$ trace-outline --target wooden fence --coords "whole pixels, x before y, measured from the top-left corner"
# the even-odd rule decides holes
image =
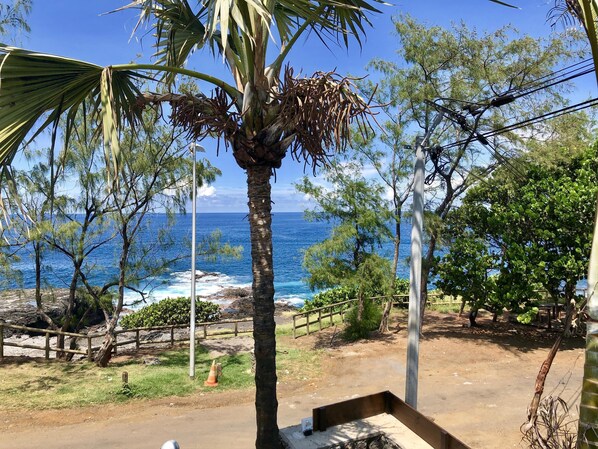
[[[0,323],[0,361],[4,356],[4,347],[16,347],[43,351],[45,359],[49,360],[51,352],[60,353],[58,352],[86,356],[89,361],[93,360],[94,353],[100,348],[99,344],[104,337],[103,333],[87,334],[82,334],[43,329]],[[143,345],[152,345],[167,344],[173,347],[175,343],[189,342],[189,337],[182,338],[176,334],[176,329],[187,330],[187,336],[190,329],[188,325],[170,325],[166,326],[147,327],[130,329],[120,329],[115,332],[115,339],[113,350],[116,355],[118,347],[129,346],[136,351]],[[216,322],[196,323],[196,340],[232,335],[236,336],[240,334],[252,332],[251,319],[243,319],[239,320],[225,320]],[[10,329],[33,335],[41,335],[45,337],[43,346],[16,342],[6,340],[5,329]],[[52,339],[56,340],[58,336],[69,337],[84,342],[84,349],[58,348],[56,344],[52,345]]]
[[[324,328],[332,326],[334,321],[334,316],[340,316],[343,322],[347,312],[358,299],[351,299],[344,301],[292,315],[293,338],[304,335],[310,335],[311,332],[320,331]],[[458,299],[440,294],[433,293],[428,295],[428,304],[433,306],[440,305],[457,305],[461,303]],[[409,295],[393,295],[393,305],[398,306],[404,306],[408,305]],[[381,296],[370,298],[377,301],[384,301],[389,297]],[[305,328],[305,334],[298,335],[297,330]]]

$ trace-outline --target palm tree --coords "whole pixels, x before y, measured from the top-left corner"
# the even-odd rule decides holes
[[[263,449],[279,447],[277,420],[274,302],[271,221],[271,177],[288,153],[314,167],[325,161],[328,149],[342,150],[348,143],[350,125],[356,122],[361,129],[368,129],[369,104],[356,94],[351,80],[332,73],[316,73],[312,78],[296,78],[290,68],[283,69],[283,65],[294,45],[305,32],[311,32],[323,40],[332,38],[347,46],[351,36],[361,44],[369,14],[378,12],[374,5],[381,0],[205,0],[192,7],[188,0],[134,0],[125,7],[139,10],[139,25],[150,23],[156,37],[156,64],[130,64],[101,67],[90,63],[3,46],[0,52],[0,176],[10,176],[9,166],[22,144],[62,119],[67,122],[66,139],[80,109],[95,118],[102,127],[107,165],[113,173],[119,170],[120,153],[118,135],[125,125],[138,126],[143,108],[149,105],[167,103],[172,107],[172,125],[184,127],[192,138],[201,139],[209,135],[222,137],[239,166],[246,171],[253,275],[256,405],[257,434],[256,447]],[[214,85],[213,95],[182,93],[154,94],[140,91],[137,86],[139,79],[155,76],[156,71],[162,75],[161,81],[170,87],[178,73]],[[234,82],[230,84],[216,77],[184,68],[185,62],[195,50],[207,48],[224,61]],[[277,45],[278,51],[270,47],[271,41]]]

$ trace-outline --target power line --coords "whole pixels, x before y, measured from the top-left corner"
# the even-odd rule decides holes
[[[579,111],[598,105],[598,98],[595,98],[569,106],[534,117],[512,124],[503,127],[486,133],[476,133],[477,140],[485,139],[516,130],[529,125],[542,123],[545,121],[559,117],[563,115]],[[443,146],[445,148],[450,148],[459,146],[467,143],[470,139],[463,139]]]
[[[540,77],[518,86],[510,89],[502,95],[511,94],[528,89],[533,89],[542,84],[551,84],[556,79],[560,77],[569,77],[576,72],[574,70],[583,70],[577,77],[587,73],[587,70],[593,68],[593,60],[589,58],[565,67],[553,72]]]

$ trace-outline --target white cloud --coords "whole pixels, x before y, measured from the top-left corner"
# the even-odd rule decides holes
[[[215,195],[216,193],[216,189],[215,187],[210,185],[211,186],[203,186],[198,189],[197,196],[200,197],[210,197]]]

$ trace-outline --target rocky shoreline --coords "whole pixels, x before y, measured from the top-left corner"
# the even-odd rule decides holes
[[[47,323],[43,320],[35,305],[35,292],[32,288],[21,290],[7,290],[0,292],[0,322],[16,325],[43,329],[47,327]],[[238,319],[251,317],[253,313],[253,299],[250,286],[241,288],[227,288],[215,294],[207,296],[200,296],[200,300],[216,302],[220,304],[223,319]],[[53,289],[43,291],[43,311],[53,319],[58,320],[63,316],[68,305],[69,289]],[[288,303],[279,301],[275,303],[277,315],[286,311],[297,310],[294,306]],[[103,323],[103,316],[101,312],[92,317],[90,325],[97,326]]]
[[[0,323],[4,323],[41,329],[47,328],[47,324],[37,311],[34,300],[34,290],[12,290],[0,292]],[[216,294],[199,298],[219,303],[222,311],[222,319],[240,319],[252,317],[253,311],[253,299],[250,288],[227,288]],[[30,333],[4,328],[4,337],[6,342],[19,343],[20,347],[8,346],[4,348],[4,356],[13,356],[41,357],[42,352],[38,349],[25,348],[21,345],[43,347],[45,343],[45,337],[36,332]],[[59,319],[64,313],[68,304],[68,289],[57,289],[44,292],[45,298],[43,310],[54,319]],[[103,320],[98,320],[94,324],[86,327],[83,333],[101,334],[105,328]],[[297,309],[286,302],[276,302],[276,315],[280,316],[284,312]],[[176,331],[184,335],[188,330],[181,329]],[[55,337],[51,337],[51,345],[55,346]],[[75,359],[81,359],[85,356],[76,356]]]

